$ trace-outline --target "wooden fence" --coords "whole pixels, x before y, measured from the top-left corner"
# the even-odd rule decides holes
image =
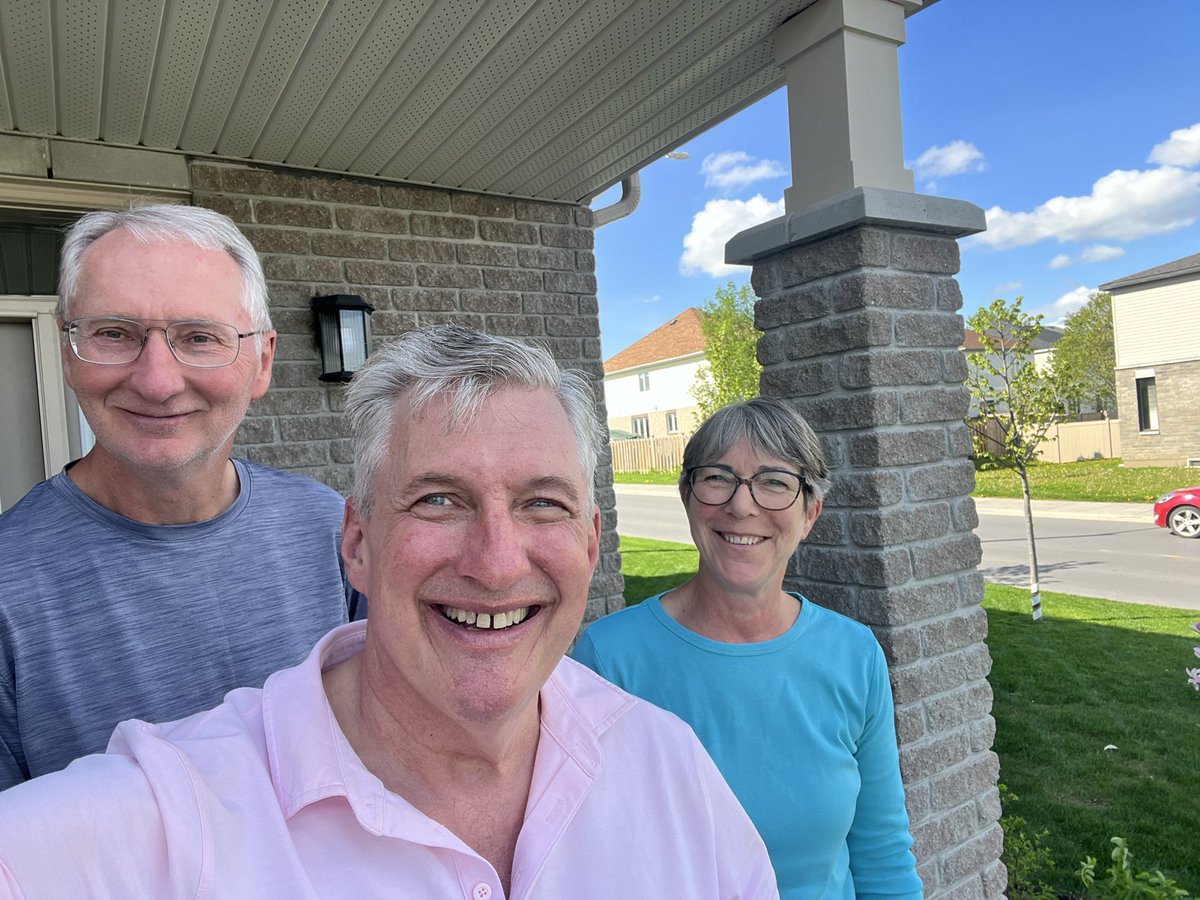
[[[614,472],[645,472],[653,470],[677,471],[681,468],[683,451],[686,441],[685,435],[680,434],[654,438],[637,438],[610,441]]]
[[[1121,447],[1119,419],[1102,419],[1097,421],[1062,423],[1052,426],[1045,440],[1038,447],[1038,456],[1042,461],[1056,463],[1098,458],[1117,458],[1121,456]],[[972,429],[978,433],[982,432],[998,445],[1002,437],[999,426],[990,421],[976,420],[970,423]]]

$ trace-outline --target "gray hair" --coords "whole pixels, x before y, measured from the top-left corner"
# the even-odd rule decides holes
[[[345,409],[351,431],[355,471],[351,499],[361,517],[369,520],[374,503],[373,484],[387,454],[396,400],[406,397],[415,414],[437,397],[446,397],[453,427],[470,421],[493,391],[509,387],[552,391],[561,402],[576,439],[580,467],[587,487],[588,509],[595,504],[594,476],[602,438],[591,381],[582,372],[559,369],[549,352],[514,339],[490,335],[457,325],[437,325],[409,332],[373,352],[346,390]]]
[[[806,493],[812,500],[821,501],[830,485],[828,469],[819,439],[803,417],[775,398],[760,397],[723,407],[709,417],[690,438],[684,450],[683,467],[679,482],[684,491],[689,489],[686,474],[689,469],[716,461],[742,439],[747,440],[756,452],[791,462],[804,476],[807,484]]]
[[[184,242],[205,250],[227,253],[240,269],[242,281],[242,303],[255,331],[271,331],[266,281],[257,252],[230,218],[206,208],[164,204],[133,207],[120,211],[100,210],[85,214],[69,229],[62,248],[59,287],[59,300],[55,312],[60,320],[67,321],[79,287],[84,252],[96,241],[112,231],[125,230],[143,243],[174,241]]]

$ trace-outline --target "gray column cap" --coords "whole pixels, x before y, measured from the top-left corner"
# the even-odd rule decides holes
[[[749,265],[757,259],[777,253],[789,247],[809,242],[836,232],[863,225],[876,225],[957,237],[985,231],[986,225],[984,210],[966,201],[870,187],[858,187],[797,212],[790,213],[740,232],[728,241],[725,248],[725,263]]]

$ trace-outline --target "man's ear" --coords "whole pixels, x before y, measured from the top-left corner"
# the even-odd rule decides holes
[[[354,588],[361,593],[369,595],[367,588],[368,556],[368,545],[365,532],[365,522],[358,513],[352,500],[346,500],[342,526],[341,552],[347,577]]]

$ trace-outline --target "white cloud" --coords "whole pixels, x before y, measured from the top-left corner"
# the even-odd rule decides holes
[[[705,274],[716,277],[744,271],[745,267],[729,265],[724,262],[724,246],[731,237],[743,230],[782,215],[784,211],[784,200],[768,201],[760,193],[747,200],[715,199],[708,201],[702,209],[694,215],[691,228],[683,240],[684,251],[680,259],[680,271],[685,275]]]
[[[1149,154],[1148,161],[1159,165],[1189,167],[1200,165],[1200,122],[1187,128],[1173,131],[1167,140],[1156,145]]]
[[[1124,255],[1126,251],[1122,248],[1110,245],[1097,244],[1084,248],[1080,257],[1081,261],[1091,263],[1096,262],[1100,262],[1118,258]]]
[[[1052,269],[1056,269],[1063,268],[1071,264],[1072,261],[1070,256],[1066,254],[1058,254],[1051,259],[1047,264],[1047,268]]]
[[[708,155],[704,160],[700,168],[706,177],[706,186],[716,187],[722,190],[732,190],[757,181],[783,176],[787,172],[781,164],[773,160],[757,160],[742,151],[727,151]]]
[[[1078,286],[1073,290],[1061,296],[1051,304],[1052,314],[1057,317],[1055,324],[1060,324],[1068,314],[1082,308],[1089,300],[1096,289],[1082,286]]]
[[[914,173],[919,179],[929,179],[981,171],[985,168],[984,155],[974,144],[963,140],[956,140],[944,146],[934,146],[927,149],[911,163]]]
[[[1003,297],[1011,293],[1015,295],[1023,286],[1023,282],[1014,280],[997,285],[989,292],[991,297]]]
[[[1200,217],[1200,172],[1189,172],[1176,167],[1168,166],[1144,171],[1116,170],[1097,180],[1088,196],[1054,197],[1030,212],[1010,212],[997,206],[986,211],[988,230],[969,239],[971,243],[981,243],[998,250],[1027,245],[1051,238],[1061,243],[1094,240],[1131,240],[1149,235],[1171,232],[1191,225]]]
[[[659,294],[654,294],[647,297],[643,298],[640,302],[644,304],[654,304],[659,302],[661,298]]]

